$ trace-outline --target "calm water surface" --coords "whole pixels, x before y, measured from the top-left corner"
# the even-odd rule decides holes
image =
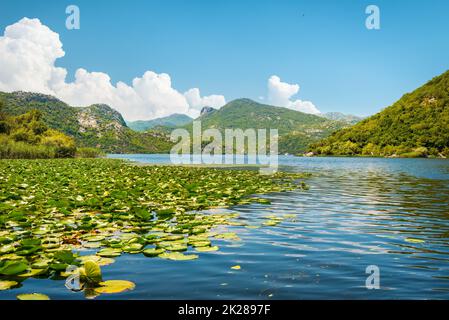
[[[449,160],[413,159],[325,158],[302,158],[284,156],[279,158],[283,170],[312,172],[313,176],[306,181],[311,190],[271,194],[264,196],[272,201],[271,205],[252,204],[233,207],[227,211],[238,212],[242,221],[261,224],[265,215],[295,214],[296,218],[284,221],[277,226],[252,229],[241,227],[226,227],[228,231],[236,232],[242,238],[241,242],[214,241],[221,248],[217,252],[199,253],[200,258],[192,261],[170,261],[145,257],[141,255],[122,255],[114,264],[102,268],[105,279],[121,279],[136,282],[136,290],[122,294],[101,296],[96,299],[449,299]],[[44,279],[27,279],[22,288],[0,292],[0,298],[14,298],[17,294],[27,292],[42,292],[55,299],[81,299],[84,294],[71,292],[64,287],[64,282]],[[380,290],[367,290],[365,286],[366,275],[365,270],[371,264],[380,268]],[[169,155],[110,155],[146,163],[169,163]],[[407,238],[420,239],[420,243],[408,242]],[[242,270],[230,270],[233,265],[240,265]]]

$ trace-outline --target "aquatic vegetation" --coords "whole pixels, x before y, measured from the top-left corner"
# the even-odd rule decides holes
[[[250,196],[254,194],[292,190],[301,187],[302,174],[278,173],[272,176],[260,176],[257,171],[165,166],[137,166],[120,160],[104,159],[54,159],[50,160],[0,160],[0,289],[9,289],[29,277],[67,278],[70,274],[66,269],[70,266],[78,267],[82,282],[96,285],[89,293],[92,297],[106,291],[117,292],[124,288],[128,290],[130,286],[122,282],[102,282],[100,266],[112,264],[116,258],[123,254],[142,254],[148,257],[175,260],[194,260],[200,256],[191,254],[189,250],[204,253],[220,250],[213,242],[218,239],[226,241],[240,241],[239,236],[232,232],[217,232],[213,230],[218,226],[246,225],[233,220],[238,215],[216,213],[210,214],[200,213],[199,210],[251,202],[270,203]],[[80,255],[83,250],[95,251],[87,255]],[[275,216],[268,221],[281,222]]]
[[[19,282],[13,281],[0,281],[0,291],[3,290],[7,290],[19,284],[17,283]]]
[[[50,299],[47,295],[38,293],[32,293],[30,294],[21,294],[17,296],[17,299],[20,300],[50,300]]]
[[[129,281],[121,280],[107,280],[109,281],[100,282],[98,287],[95,288],[94,291],[99,294],[106,293],[108,294],[119,293],[130,290],[132,290],[135,288],[135,284]]]
[[[411,243],[424,243],[425,241],[421,239],[411,238],[406,238],[405,241]]]

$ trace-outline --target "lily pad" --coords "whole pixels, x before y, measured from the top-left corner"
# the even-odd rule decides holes
[[[206,246],[204,247],[197,247],[194,249],[198,252],[209,252],[218,251],[219,249],[219,247],[217,246]]]
[[[143,249],[143,254],[148,257],[154,257],[159,255],[165,252],[165,249],[161,248],[149,248],[144,250]]]
[[[160,258],[165,259],[179,261],[189,260],[193,260],[198,258],[198,255],[192,254],[186,255],[179,252],[166,252],[159,255]]]
[[[28,269],[28,265],[26,263],[19,261],[6,261],[3,266],[0,267],[0,274],[12,276],[10,275],[16,275],[21,273]]]
[[[424,243],[425,241],[425,240],[414,238],[406,238],[405,241],[411,243]]]
[[[111,248],[106,248],[101,250],[96,254],[102,257],[116,257],[120,256],[122,251],[121,249]]]
[[[13,281],[6,281],[8,280],[4,281],[0,280],[0,291],[5,290],[7,290],[19,284],[17,283],[19,282]]]
[[[107,280],[109,281],[100,282],[98,287],[94,288],[95,292],[103,294],[109,294],[120,293],[126,291],[132,290],[135,288],[135,284],[133,282],[122,280]]]
[[[31,293],[29,294],[23,294],[17,295],[17,299],[20,300],[50,300],[50,299],[47,295],[38,293]]]

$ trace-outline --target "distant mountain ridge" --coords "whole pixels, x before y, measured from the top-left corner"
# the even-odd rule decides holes
[[[351,127],[337,131],[329,137],[311,146],[309,151],[324,155],[357,155],[380,156],[402,156],[406,157],[435,156],[445,157],[449,156],[449,70],[412,92],[405,95],[391,106]]]
[[[278,129],[280,137],[279,142],[279,152],[296,154],[304,152],[309,144],[327,136],[338,129],[349,126],[344,122],[331,120],[315,115],[305,113],[285,108],[262,104],[256,102],[250,99],[245,98],[234,100],[217,110],[203,114],[196,120],[201,120],[202,129],[215,128],[222,130],[227,128],[256,129]],[[191,124],[185,126],[191,130]]]
[[[128,127],[136,131],[142,132],[151,129],[158,127],[175,127],[182,126],[192,121],[192,118],[184,114],[173,114],[166,117],[159,118],[151,120],[143,120],[133,121],[127,122]]]
[[[328,112],[326,113],[318,114],[318,115],[331,120],[341,121],[346,122],[351,124],[355,124],[364,119],[361,117],[349,114],[345,114],[340,112]]]
[[[79,146],[96,147],[108,153],[123,153],[146,152],[150,153],[159,152],[168,152],[172,144],[165,135],[155,133],[145,134],[135,132],[127,126],[121,114],[105,104],[96,104],[86,107],[73,107],[50,95],[18,91],[17,92],[9,93],[0,92],[0,99],[4,101],[4,112],[14,116],[24,114],[34,109],[38,110],[43,114],[42,119],[49,127],[60,131],[70,136],[74,137]]]

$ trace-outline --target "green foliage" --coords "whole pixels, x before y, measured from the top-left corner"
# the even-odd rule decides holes
[[[4,113],[14,116],[19,116],[34,110],[39,110],[44,124],[50,128],[54,129],[74,138],[78,147],[96,148],[107,153],[162,153],[169,152],[172,145],[166,133],[154,132],[142,133],[134,131],[127,127],[122,115],[106,105],[98,104],[83,108],[70,106],[54,97],[42,94],[21,92],[7,93],[0,92],[0,99],[5,100]],[[28,139],[27,132],[17,132],[17,139]],[[5,125],[0,116],[0,132],[6,130]]]
[[[79,158],[97,158],[105,156],[104,152],[96,148],[84,147],[80,147],[82,148],[77,148],[75,156]]]
[[[32,110],[24,114],[16,116],[9,116],[1,111],[6,106],[0,102],[0,158],[52,158],[73,157],[75,150],[75,143],[73,139],[56,130],[50,129],[42,122],[42,114],[36,110]]]
[[[406,94],[398,101],[391,106],[351,127],[337,131],[329,137],[310,146],[310,151],[324,155],[352,155],[385,156],[421,157],[432,156],[447,156],[449,143],[449,70],[411,93]]]

